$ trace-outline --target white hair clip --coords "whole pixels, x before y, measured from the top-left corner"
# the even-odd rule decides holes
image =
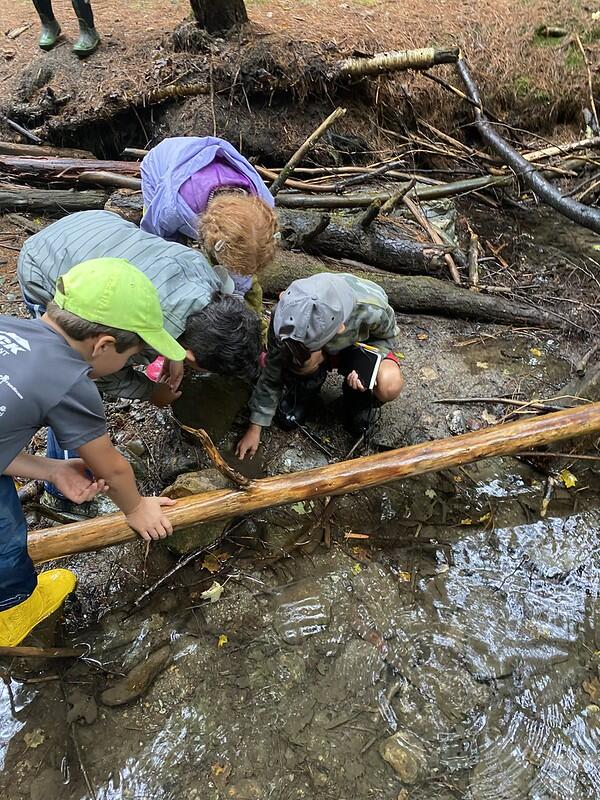
[[[220,252],[224,247],[226,243],[224,240],[219,240],[215,243],[214,248],[215,252]]]

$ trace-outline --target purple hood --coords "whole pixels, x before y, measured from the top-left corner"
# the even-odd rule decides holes
[[[208,166],[216,159],[226,162],[251,182],[258,196],[272,207],[275,201],[254,167],[227,141],[215,137],[175,137],[165,139],[146,155],[141,163],[142,188],[145,212],[140,227],[144,230],[167,239],[181,233],[193,239],[197,237],[197,215],[186,202],[180,193],[181,186],[197,172]]]

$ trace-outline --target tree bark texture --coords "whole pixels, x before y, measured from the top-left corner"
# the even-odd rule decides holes
[[[248,22],[247,12],[243,0],[190,0],[193,15],[199,25],[210,33],[229,30],[235,26]]]
[[[293,212],[279,208],[278,217],[283,241],[290,246],[299,248],[309,253],[328,255],[332,257],[352,259],[396,273],[441,275],[447,272],[443,255],[449,249],[400,237],[398,228],[392,223],[380,218],[372,221],[366,228],[360,225],[358,216],[338,213],[330,217],[327,225],[319,234],[311,235],[325,215],[313,212]]]
[[[84,191],[35,189],[29,187],[15,186],[8,186],[4,183],[0,188],[0,211],[45,211],[54,214],[58,211],[62,214],[72,212],[95,209],[103,209],[110,193],[98,190],[88,190]]]
[[[244,490],[218,490],[177,500],[174,507],[165,510],[175,529],[203,522],[246,515],[263,509],[320,497],[343,494],[384,484],[406,477],[451,468],[485,458],[501,456],[600,431],[600,404],[591,404],[509,424],[502,424],[455,437],[428,442],[314,469],[257,480]],[[39,563],[76,553],[97,549],[133,539],[137,536],[128,526],[123,514],[111,514],[97,519],[31,532],[27,545],[32,559]]]
[[[326,266],[318,260],[302,254],[292,253],[282,253],[261,273],[260,281],[266,296],[277,297],[294,280],[327,271],[355,272],[358,276],[377,282],[387,293],[390,303],[396,311],[407,313],[429,313],[486,322],[558,328],[565,323],[537,307],[480,292],[473,292],[448,281],[428,276],[404,276],[367,270],[358,272],[342,264],[330,263]]]

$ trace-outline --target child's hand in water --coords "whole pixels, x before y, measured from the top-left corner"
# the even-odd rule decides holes
[[[245,434],[238,443],[236,449],[236,456],[242,461],[247,454],[251,459],[255,454],[260,444],[261,434],[262,430],[260,425],[250,424]]]
[[[366,391],[366,390],[359,377],[356,371],[354,370],[349,373],[346,379],[347,383],[353,389],[362,392]]]

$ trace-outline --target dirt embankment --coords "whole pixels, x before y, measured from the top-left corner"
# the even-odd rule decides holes
[[[288,155],[333,102],[348,105],[351,111],[338,131],[348,155],[369,150],[371,155],[393,151],[393,134],[420,115],[451,133],[470,117],[459,99],[420,75],[405,73],[352,86],[327,79],[328,67],[343,56],[414,47],[458,45],[470,60],[488,109],[510,124],[546,135],[557,135],[556,126],[583,127],[583,109],[589,105],[586,66],[576,39],[578,34],[593,72],[597,63],[600,22],[592,20],[592,9],[562,0],[552,4],[539,0],[497,0],[473,4],[456,2],[402,4],[394,0],[361,0],[334,2],[248,0],[251,25],[228,41],[207,39],[184,25],[173,38],[172,33],[189,11],[186,0],[175,0],[167,6],[152,0],[138,0],[125,8],[114,0],[95,4],[96,23],[103,36],[103,47],[90,59],[81,63],[69,50],[77,29],[70,3],[60,0],[54,3],[65,34],[64,43],[46,55],[37,48],[38,22],[31,4],[27,0],[0,5],[0,80],[3,84],[4,110],[54,143],[89,144],[93,135],[98,154],[111,153],[126,144],[141,146],[164,133],[217,133],[241,144],[247,152],[276,162]],[[165,107],[148,108],[143,99],[148,90],[203,83],[203,94]],[[547,37],[539,32],[545,25],[563,30],[563,36]],[[438,75],[454,83],[452,66],[435,68]],[[30,27],[12,40],[5,34],[30,23]]]

